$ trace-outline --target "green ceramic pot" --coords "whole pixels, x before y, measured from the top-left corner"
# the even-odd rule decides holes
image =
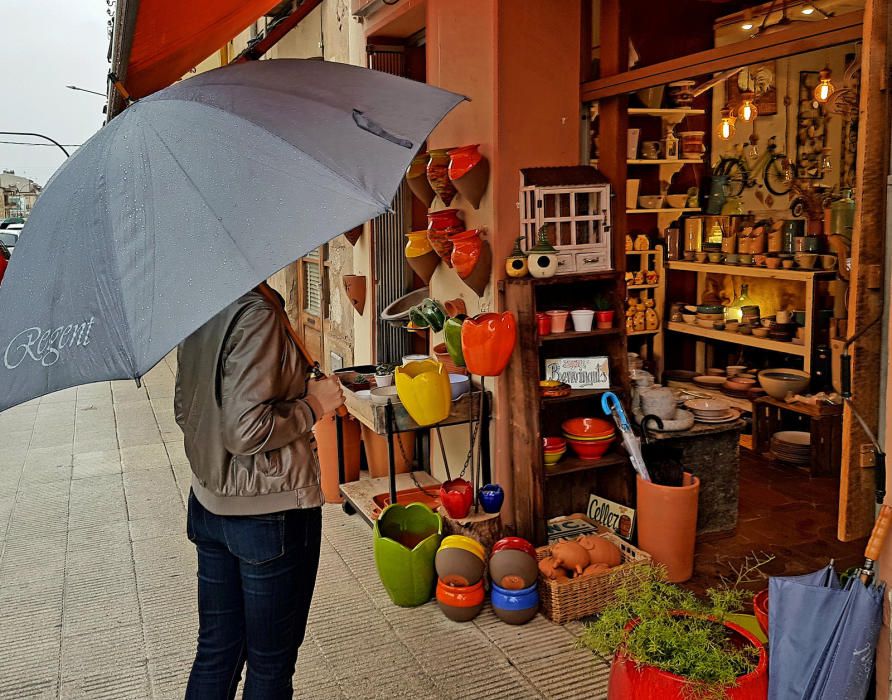
[[[425,505],[420,503],[398,504],[390,505],[383,510],[374,525],[374,557],[380,579],[393,603],[402,607],[415,607],[428,602],[432,597],[436,580],[435,559],[442,536],[442,518]]]
[[[458,316],[447,319],[444,326],[445,342],[448,352],[454,364],[459,367],[464,367],[465,363],[461,343],[461,334],[462,324],[467,315],[458,315]]]
[[[427,297],[419,307],[420,312],[427,321],[429,326],[436,332],[442,331],[445,323],[448,316],[440,303]]]

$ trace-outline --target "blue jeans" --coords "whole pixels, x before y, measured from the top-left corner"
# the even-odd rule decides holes
[[[257,516],[218,516],[206,510],[190,492],[187,526],[188,538],[197,546],[199,629],[198,645],[186,692],[186,700],[231,700],[234,696],[246,661],[247,667],[243,696],[245,700],[272,700],[293,698],[292,681],[299,647],[303,640],[318,567],[321,541],[321,508],[303,509]]]

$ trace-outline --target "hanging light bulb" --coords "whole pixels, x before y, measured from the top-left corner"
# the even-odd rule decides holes
[[[727,106],[721,110],[721,120],[717,127],[716,132],[719,138],[726,141],[730,139],[734,136],[736,130],[735,126],[736,118],[732,115],[730,106]]]
[[[737,112],[737,117],[746,122],[752,122],[758,115],[758,110],[754,102],[754,92],[744,92],[741,96],[742,102]]]
[[[832,72],[828,65],[819,72],[819,84],[815,87],[814,94],[815,100],[820,103],[826,103],[835,90],[831,80]]]

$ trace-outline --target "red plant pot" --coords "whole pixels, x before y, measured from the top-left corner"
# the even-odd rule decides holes
[[[646,665],[639,665],[632,659],[626,656],[621,647],[615,655],[612,663],[608,689],[608,700],[627,700],[633,698],[658,698],[662,700],[688,700],[691,693],[691,683],[681,676]],[[736,685],[725,689],[725,697],[731,700],[763,700],[767,697],[768,687],[768,671],[767,654],[764,646],[752,633],[733,623],[725,621],[724,625],[729,631],[734,642],[740,646],[751,645],[759,650],[759,659],[756,668],[748,674],[738,677]],[[634,620],[627,625],[627,630],[637,624]]]
[[[471,229],[466,231],[455,233],[450,236],[450,241],[453,245],[451,260],[453,266],[460,278],[465,279],[472,273],[480,258],[483,245],[479,229]]]
[[[440,492],[440,501],[450,518],[455,519],[461,519],[467,516],[470,510],[473,500],[473,489],[470,483],[463,479],[460,478],[445,482],[441,485]]]
[[[614,310],[609,310],[605,311],[595,311],[596,327],[599,329],[609,329],[613,327]]]
[[[753,601],[753,608],[755,616],[763,633],[767,636],[769,624],[769,591],[766,589],[755,594]]]
[[[450,180],[459,193],[472,205],[474,209],[478,209],[483,194],[487,186],[489,177],[489,163],[479,152],[477,145],[470,145],[449,150],[450,161],[448,172]]]
[[[428,213],[428,239],[433,249],[448,266],[452,267],[451,255],[453,248],[453,243],[450,238],[451,235],[464,231],[464,225],[459,217],[457,209],[447,209]]]
[[[543,336],[550,334],[551,330],[551,319],[545,312],[538,312],[536,316],[537,329],[538,335]]]
[[[503,372],[511,357],[516,343],[516,319],[510,311],[501,314],[495,313],[486,313],[464,320],[462,327],[461,340],[466,366],[471,373],[482,376],[498,376]]]

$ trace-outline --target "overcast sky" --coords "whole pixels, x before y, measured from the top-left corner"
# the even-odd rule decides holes
[[[0,65],[2,69],[3,90],[0,94],[0,131],[23,131],[43,133],[64,144],[80,144],[99,129],[103,122],[102,108],[105,100],[98,96],[66,89],[66,84],[104,92],[108,66],[106,58],[108,46],[106,0],[1,0],[3,30],[0,34]],[[44,184],[64,159],[64,155],[57,147],[34,147],[0,144],[0,170],[13,170]],[[0,140],[36,140],[0,135]]]

